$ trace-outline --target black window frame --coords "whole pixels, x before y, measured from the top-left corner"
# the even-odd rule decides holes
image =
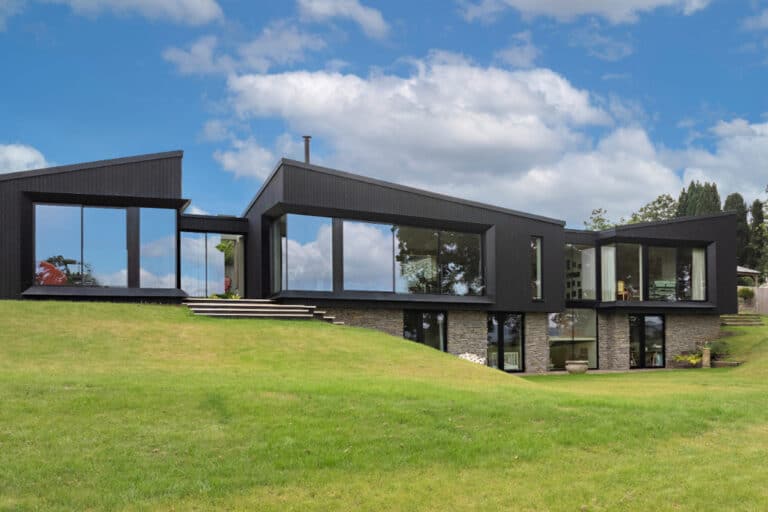
[[[429,347],[434,348],[424,342],[423,315],[426,314],[442,314],[444,319],[443,323],[444,327],[444,337],[445,341],[443,349],[441,351],[447,353],[449,344],[448,337],[448,312],[445,310],[425,310],[403,309],[403,338]],[[408,314],[419,315],[419,320],[416,324],[417,326],[416,340],[405,336],[406,318]]]
[[[500,370],[509,373],[524,373],[526,365],[525,350],[525,341],[526,337],[525,322],[525,313],[513,312],[487,312],[487,320],[492,317],[496,319],[497,353],[497,367],[489,366],[487,358],[487,342],[486,345],[486,366]],[[504,338],[503,319],[509,315],[516,315],[520,317],[521,357],[520,370],[506,370],[504,367]]]
[[[666,315],[659,313],[644,313],[634,314],[628,314],[628,337],[630,345],[628,356],[629,360],[629,367],[631,370],[638,369],[662,369],[667,368],[666,341],[666,327],[667,329]],[[661,350],[662,358],[662,366],[645,366],[646,344],[646,317],[660,317],[662,321],[662,346]],[[631,336],[632,331],[631,326],[632,322],[631,317],[636,317],[641,319],[641,326],[640,353],[639,359],[642,364],[632,366],[631,343],[632,343]]]

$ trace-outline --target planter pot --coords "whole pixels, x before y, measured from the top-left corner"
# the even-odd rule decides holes
[[[589,361],[585,360],[567,360],[565,367],[569,374],[581,374],[586,373],[588,369]]]

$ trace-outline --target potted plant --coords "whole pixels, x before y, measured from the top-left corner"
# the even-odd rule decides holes
[[[587,372],[589,364],[589,360],[567,360],[565,365],[566,371],[570,374],[583,374]]]

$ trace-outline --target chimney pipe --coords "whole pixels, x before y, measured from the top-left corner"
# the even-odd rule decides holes
[[[308,135],[304,135],[306,136],[303,136],[304,142],[304,153],[305,163],[308,164],[310,163],[310,142],[312,137]]]

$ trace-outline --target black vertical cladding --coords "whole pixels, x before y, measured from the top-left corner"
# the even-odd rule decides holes
[[[127,274],[128,274],[128,288],[140,288],[140,270],[141,266],[140,257],[140,209],[135,207],[130,207],[126,209],[127,211],[127,234],[128,264]]]
[[[89,196],[105,198],[135,198],[136,202],[144,198],[155,200],[181,200],[181,151],[170,152],[94,162],[0,175],[0,298],[18,298],[22,291],[32,285],[35,267],[34,257],[34,194],[78,195],[81,199]]]

